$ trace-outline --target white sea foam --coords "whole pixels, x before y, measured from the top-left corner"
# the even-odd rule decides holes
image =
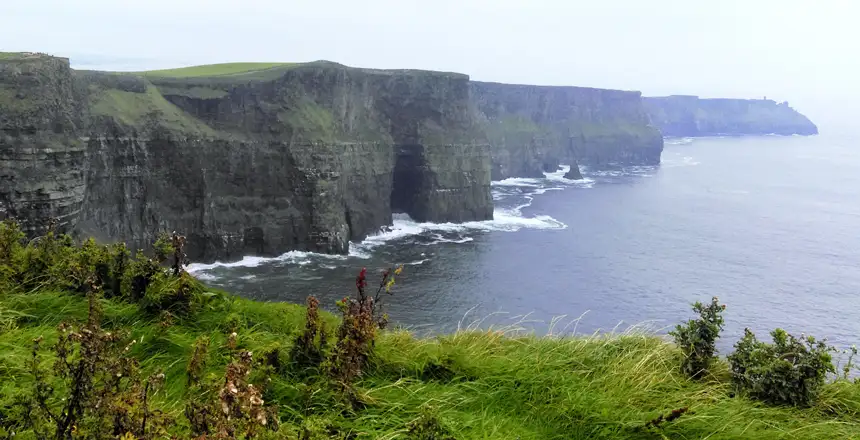
[[[252,267],[257,267],[264,264],[293,264],[304,265],[311,264],[314,259],[345,260],[348,256],[332,254],[322,254],[310,252],[298,251],[290,251],[276,257],[268,257],[246,256],[241,260],[233,262],[216,262],[207,264],[199,263],[195,263],[188,266],[187,271],[199,277],[201,273],[217,268]]]
[[[196,273],[222,267],[230,268],[235,267],[256,267],[264,263],[278,259],[276,258],[270,258],[251,256],[244,256],[241,261],[229,262],[216,262],[207,264],[197,263],[192,264],[187,267],[187,271],[191,273]]]
[[[545,178],[548,180],[556,182],[568,183],[571,184],[577,182],[574,180],[564,178],[565,174],[570,171],[571,167],[570,165],[560,165],[559,169],[554,172],[544,172]]]
[[[547,215],[540,215],[532,217],[524,217],[519,210],[527,204],[511,209],[497,208],[494,212],[494,218],[490,220],[459,223],[418,223],[405,214],[395,214],[392,225],[387,231],[368,237],[360,243],[352,243],[350,247],[350,256],[361,258],[369,258],[372,250],[391,241],[421,234],[427,232],[437,232],[460,233],[471,231],[487,231],[514,232],[524,229],[565,229],[567,225]],[[475,240],[471,237],[462,237],[457,239],[437,238],[436,243],[465,243]]]
[[[541,183],[541,179],[537,178],[509,178],[499,181],[495,181],[491,182],[493,186],[506,187],[504,186],[521,187],[540,187]]]
[[[353,258],[366,259],[370,259],[372,255],[370,251],[376,246],[370,247],[371,246],[366,247],[361,243],[350,243],[348,255]]]
[[[466,236],[467,237],[451,238],[446,238],[440,234],[436,233],[438,234],[433,234],[433,241],[426,243],[420,243],[426,246],[438,244],[442,243],[446,243],[461,244],[473,241],[474,238]]]
[[[414,261],[406,263],[404,264],[414,266],[421,265],[430,260],[428,259],[422,259],[420,260]]]
[[[690,144],[694,142],[694,139],[689,137],[685,137],[681,138],[665,138],[664,140],[664,144],[669,145],[686,145]]]
[[[549,173],[544,173],[547,180],[556,184],[561,183],[569,186],[573,186],[581,188],[590,188],[594,186],[595,181],[588,177],[583,176],[583,179],[575,180],[565,178],[564,175],[571,169],[571,165],[560,165],[560,169],[557,171]],[[549,190],[564,189],[563,188],[542,188],[534,192],[534,194],[542,194]],[[583,173],[583,168],[579,170]]]
[[[550,187],[546,188],[540,188],[535,190],[530,194],[533,195],[540,195],[545,193],[549,191],[555,191],[562,190],[565,188],[559,187]]]
[[[201,281],[215,281],[219,279],[220,278],[212,274],[206,273],[194,273],[194,277]]]

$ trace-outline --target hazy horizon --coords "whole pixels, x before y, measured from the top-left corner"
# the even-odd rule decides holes
[[[0,6],[7,23],[0,29],[0,51],[40,51],[70,58],[74,67],[110,70],[143,70],[225,62],[256,61],[302,62],[324,59],[356,67],[428,69],[466,73],[475,80],[547,85],[565,85],[642,91],[647,97],[677,94],[734,98],[769,98],[788,103],[820,125],[849,125],[851,112],[860,98],[860,64],[850,57],[860,33],[851,23],[860,6],[846,1],[818,4],[797,0],[724,1],[714,6],[676,0],[643,2],[612,0],[598,4],[546,0],[529,2],[474,0],[465,1],[441,0],[427,6],[408,1],[376,0],[359,3],[340,1],[294,1],[289,4],[267,0],[250,1],[240,4],[223,0],[157,0],[121,3],[104,0],[82,0],[70,4],[60,0],[35,0]]]

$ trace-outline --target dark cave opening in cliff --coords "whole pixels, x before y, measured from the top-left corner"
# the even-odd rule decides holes
[[[415,211],[416,205],[416,197],[421,191],[423,174],[421,172],[424,160],[421,145],[415,145],[413,146],[400,146],[394,167],[392,191],[390,201],[391,210],[395,213],[404,213],[412,215]]]

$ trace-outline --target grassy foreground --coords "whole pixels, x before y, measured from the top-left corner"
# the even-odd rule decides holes
[[[844,381],[828,384],[816,406],[805,409],[766,406],[734,395],[726,373],[700,381],[690,381],[678,373],[678,349],[656,337],[642,334],[564,338],[519,336],[501,331],[463,332],[430,339],[417,339],[404,331],[383,332],[376,343],[370,364],[356,386],[364,408],[347,410],[328,387],[312,377],[275,376],[264,397],[277,406],[283,423],[278,438],[407,438],[408,425],[429,412],[457,439],[612,439],[616,438],[677,439],[860,438],[860,396],[855,385]],[[202,334],[212,341],[207,374],[221,377],[226,361],[227,322],[237,326],[238,344],[258,355],[276,347],[288,349],[304,325],[304,308],[293,304],[258,302],[227,296],[166,328],[132,304],[102,299],[105,327],[130,327],[136,343],[132,351],[146,369],[163,368],[167,381],[155,404],[181,421],[185,394],[185,371],[195,339]],[[4,408],[16,392],[28,392],[34,383],[27,364],[33,339],[43,335],[47,342],[56,339],[56,327],[63,320],[87,318],[87,304],[79,294],[50,291],[3,294],[0,315],[3,327],[0,333],[0,395]],[[690,410],[677,420],[662,423],[660,431],[642,429],[649,420],[683,406]],[[29,438],[25,432],[15,438]]]
[[[0,439],[151,439],[160,438],[361,439],[837,439],[860,438],[860,382],[841,377],[828,381],[807,407],[768,405],[736,391],[727,362],[719,359],[696,381],[682,372],[683,351],[662,337],[643,333],[561,337],[524,335],[513,329],[472,330],[423,339],[402,330],[382,330],[388,317],[376,313],[378,301],[401,275],[402,267],[385,271],[378,289],[367,286],[365,269],[356,277],[357,298],[340,301],[343,319],[318,312],[316,299],[308,299],[309,308],[293,304],[257,302],[207,288],[183,270],[185,238],[177,234],[162,236],[153,244],[153,259],[140,252],[133,257],[124,245],[101,246],[90,240],[80,244],[51,230],[44,236],[29,241],[13,221],[0,224]],[[794,382],[771,384],[768,390],[781,393],[798,389]],[[764,368],[778,368],[781,363],[758,362]],[[787,369],[792,375],[805,368],[806,363]],[[700,310],[723,311],[714,298],[713,307]],[[787,354],[801,358],[800,350]],[[759,358],[763,351],[748,351]]]

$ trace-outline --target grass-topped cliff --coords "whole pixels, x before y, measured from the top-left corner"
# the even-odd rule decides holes
[[[577,164],[598,168],[621,165],[659,165],[663,144],[662,138],[656,127],[651,126],[639,92],[563,86],[542,86],[476,82],[471,82],[471,101],[494,150],[494,180],[514,176],[543,177],[542,171],[555,171],[560,163],[570,164],[575,168]]]
[[[421,222],[483,221],[493,217],[490,179],[540,175],[564,163],[573,166],[568,177],[577,178],[577,162],[591,167],[659,164],[663,138],[649,124],[640,93],[611,90],[477,83],[462,73],[354,68],[327,61],[300,63],[231,63],[142,72],[101,72],[70,69],[69,59],[21,52],[0,57],[0,155],[8,159],[0,179],[11,184],[0,188],[0,211],[19,219],[30,237],[45,232],[50,218],[58,218],[60,230],[141,247],[148,246],[161,230],[186,230],[194,257],[204,261],[239,259],[245,255],[277,255],[292,250],[346,254],[350,244],[391,223],[394,212],[402,212]]]
[[[696,96],[677,95],[664,97],[644,97],[651,119],[661,130],[664,135],[676,137],[688,136],[745,135],[763,135],[768,134],[791,135],[811,135],[818,134],[818,128],[811,120],[793,108],[786,102],[779,103],[768,99],[704,99]]]
[[[224,63],[208,65],[202,65],[179,68],[137,72],[138,74],[153,78],[157,77],[172,78],[183,78],[242,75],[279,68],[288,68],[294,65],[293,63],[277,63],[247,62],[245,63]]]
[[[159,240],[154,259],[129,255],[123,246],[75,245],[67,238],[50,234],[34,242],[24,242],[12,223],[1,224],[0,237],[0,434],[17,438],[145,438],[396,439],[815,439],[860,437],[860,385],[842,378],[820,386],[806,370],[794,369],[783,354],[772,358],[767,346],[741,345],[731,363],[706,356],[721,323],[719,305],[700,308],[701,316],[680,329],[682,347],[655,335],[642,333],[537,337],[506,329],[472,329],[433,338],[417,338],[404,330],[382,328],[388,319],[378,310],[401,283],[408,282],[409,272],[360,273],[354,286],[344,286],[343,318],[335,319],[309,300],[309,308],[283,303],[259,303],[209,289],[183,271],[185,239],[177,235]],[[819,349],[806,350],[793,345],[792,361],[809,369],[824,355]],[[740,364],[749,370],[743,377],[759,380],[741,389],[735,379]],[[751,353],[756,362],[738,358],[737,353]],[[792,377],[778,384],[770,379]]]
[[[292,250],[346,254],[349,244],[391,223],[392,211],[405,212],[420,221],[455,222],[492,219],[489,146],[469,108],[469,77],[447,72],[360,69],[324,61],[304,63],[235,63],[143,72],[78,71],[70,68],[68,59],[39,54],[9,54],[0,61],[0,152],[10,165],[0,170],[0,179],[11,184],[0,189],[0,210],[21,220],[29,236],[45,232],[50,218],[58,218],[60,230],[141,247],[148,246],[160,230],[186,230],[195,256],[199,260],[236,259],[248,254],[277,255]]]

